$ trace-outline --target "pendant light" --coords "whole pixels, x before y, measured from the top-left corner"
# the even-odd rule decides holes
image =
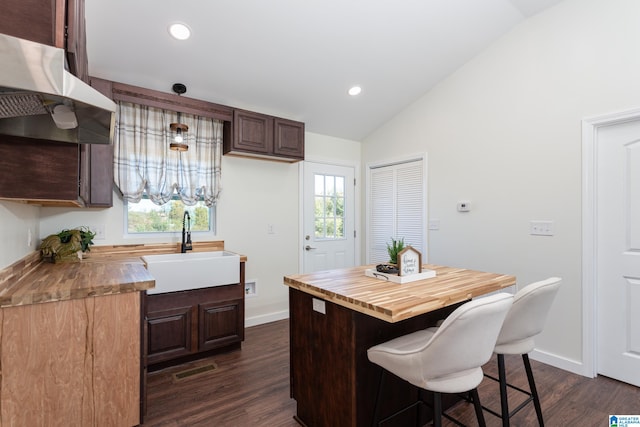
[[[184,124],[180,123],[181,112],[177,112],[177,123],[171,123],[170,128],[172,135],[172,141],[170,144],[170,149],[174,151],[179,151],[179,152],[188,150],[188,145],[185,138],[186,134],[188,131],[188,126]],[[172,87],[173,91],[180,96],[181,95],[186,92],[186,85],[179,83],[175,83]]]

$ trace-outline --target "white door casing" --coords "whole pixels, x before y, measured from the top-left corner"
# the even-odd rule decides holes
[[[585,143],[585,173],[584,264],[585,326],[585,363],[591,366],[593,376],[599,373],[640,387],[640,312],[637,308],[640,304],[640,111],[636,111],[604,116],[587,120],[583,124]],[[592,343],[592,357],[588,352]]]
[[[302,245],[303,273],[308,273],[324,270],[351,267],[355,265],[355,190],[354,171],[353,167],[311,162],[305,161],[303,165],[303,222]]]

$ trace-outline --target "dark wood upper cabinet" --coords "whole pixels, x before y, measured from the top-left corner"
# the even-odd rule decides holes
[[[76,144],[24,138],[5,135],[0,135],[0,199],[5,199],[47,206],[111,207],[113,202],[113,144]],[[99,79],[92,79],[91,84],[98,91],[111,98],[111,82]]]
[[[84,6],[84,0],[3,0],[2,7],[3,16],[0,22],[0,32],[9,35],[64,49],[66,50],[67,64],[69,71],[85,82],[88,82]]]
[[[274,118],[274,155],[286,157],[300,160],[304,160],[304,123],[278,118]]]
[[[273,117],[248,111],[238,110],[234,110],[234,124],[233,128],[234,132],[233,144],[230,150],[225,149],[225,154],[232,150],[267,155],[273,153]]]
[[[61,48],[65,48],[66,2],[57,0],[4,0],[2,6],[3,17],[0,21],[0,32],[20,38]]]
[[[278,161],[293,162],[304,160],[304,123],[270,116],[250,111],[235,109],[233,116],[233,135],[225,135],[224,146],[224,154],[246,157],[255,157]]]
[[[4,199],[48,206],[95,207],[111,207],[113,194],[112,145],[83,145],[1,135],[0,140],[0,199]]]
[[[86,46],[85,2],[85,0],[66,0],[66,15],[67,29],[64,49],[65,47],[68,66],[70,72],[85,82],[89,82],[88,67],[88,60]]]
[[[80,145],[15,137],[2,136],[0,140],[0,198],[5,199],[57,206],[84,206],[79,192],[80,156]]]

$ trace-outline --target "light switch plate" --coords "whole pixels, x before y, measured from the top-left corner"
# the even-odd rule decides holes
[[[550,236],[554,235],[554,221],[541,221],[533,220],[529,223],[530,227],[529,235]]]

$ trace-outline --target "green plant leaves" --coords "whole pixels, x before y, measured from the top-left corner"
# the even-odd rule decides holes
[[[397,264],[397,254],[405,248],[404,238],[397,239],[391,238],[391,244],[387,243],[387,249],[390,259],[390,264]]]

